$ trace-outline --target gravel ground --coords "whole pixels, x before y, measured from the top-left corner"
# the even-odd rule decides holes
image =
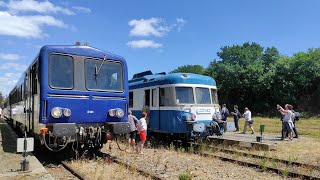
[[[181,152],[173,151],[162,149],[145,149],[143,156],[134,152],[127,152],[121,151],[114,147],[111,152],[111,155],[115,156],[126,162],[136,166],[146,171],[151,172],[165,179],[177,179],[182,173],[186,173],[192,176],[192,179],[282,179],[282,177],[278,175],[265,172],[261,172],[260,170],[247,167],[228,162],[222,161],[218,159],[202,157],[198,155]],[[104,151],[110,153],[105,147]]]
[[[73,161],[69,163],[69,165],[80,172],[85,179],[92,180],[106,180],[123,179],[121,180],[128,179],[132,179],[147,180],[151,179],[141,175],[133,169],[128,169],[125,167],[121,165],[119,165],[110,161],[106,161],[102,160],[98,161],[86,160],[81,160],[79,161]]]

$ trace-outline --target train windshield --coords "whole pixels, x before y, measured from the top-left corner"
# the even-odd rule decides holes
[[[176,97],[177,103],[179,103],[184,104],[182,103],[190,104],[194,104],[193,88],[191,87],[177,87],[175,88],[176,90]]]
[[[86,59],[85,61],[86,77],[86,86],[88,90],[105,91],[110,91],[123,92],[123,67],[121,63],[112,61],[105,61],[98,59]]]
[[[218,104],[217,91],[216,89],[211,89],[212,105],[213,104]]]
[[[194,104],[193,91],[191,87],[176,87],[176,93],[177,103],[184,104]]]
[[[211,104],[210,93],[209,89],[207,88],[197,88],[199,87],[195,88],[195,91],[197,104]]]
[[[74,84],[73,82],[74,80],[73,74],[74,70],[74,66],[73,59],[71,56],[61,55],[50,55],[49,62],[49,84],[52,88],[59,89],[72,89]]]

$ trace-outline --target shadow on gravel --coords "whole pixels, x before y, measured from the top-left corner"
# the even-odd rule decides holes
[[[10,127],[4,119],[2,119],[1,118],[0,123],[1,139],[0,139],[2,146],[4,152],[11,153],[16,153],[16,144],[17,140],[16,137],[13,136],[11,127]]]

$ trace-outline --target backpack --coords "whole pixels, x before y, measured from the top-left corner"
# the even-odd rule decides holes
[[[242,116],[240,112],[238,111],[237,115],[239,119],[240,118],[242,117]]]
[[[226,109],[223,114],[225,117],[229,117],[230,113],[229,115],[229,111],[226,107]]]
[[[296,111],[292,112],[295,114],[295,118],[294,119],[295,121],[299,121],[300,115],[300,113],[298,112],[294,112]]]

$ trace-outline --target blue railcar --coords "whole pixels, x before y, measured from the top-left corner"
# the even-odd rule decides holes
[[[199,137],[204,137],[207,133],[206,128],[210,123],[214,114],[219,114],[220,108],[218,104],[216,81],[212,77],[188,73],[180,73],[166,74],[164,73],[154,74],[150,71],[135,74],[129,82],[129,106],[135,116],[140,117],[142,112],[149,109],[148,131],[148,135],[158,135],[171,136],[175,139],[192,140]]]
[[[18,127],[39,138],[42,144],[46,146],[49,150],[58,151],[64,149],[69,143],[76,142],[95,149],[100,149],[106,141],[106,137],[113,133],[118,134],[127,133],[129,126],[127,120],[128,98],[127,66],[125,59],[119,56],[87,46],[43,46],[34,60],[24,73],[12,91],[10,92],[6,109],[9,113],[6,114],[6,118],[11,120],[14,126]]]

